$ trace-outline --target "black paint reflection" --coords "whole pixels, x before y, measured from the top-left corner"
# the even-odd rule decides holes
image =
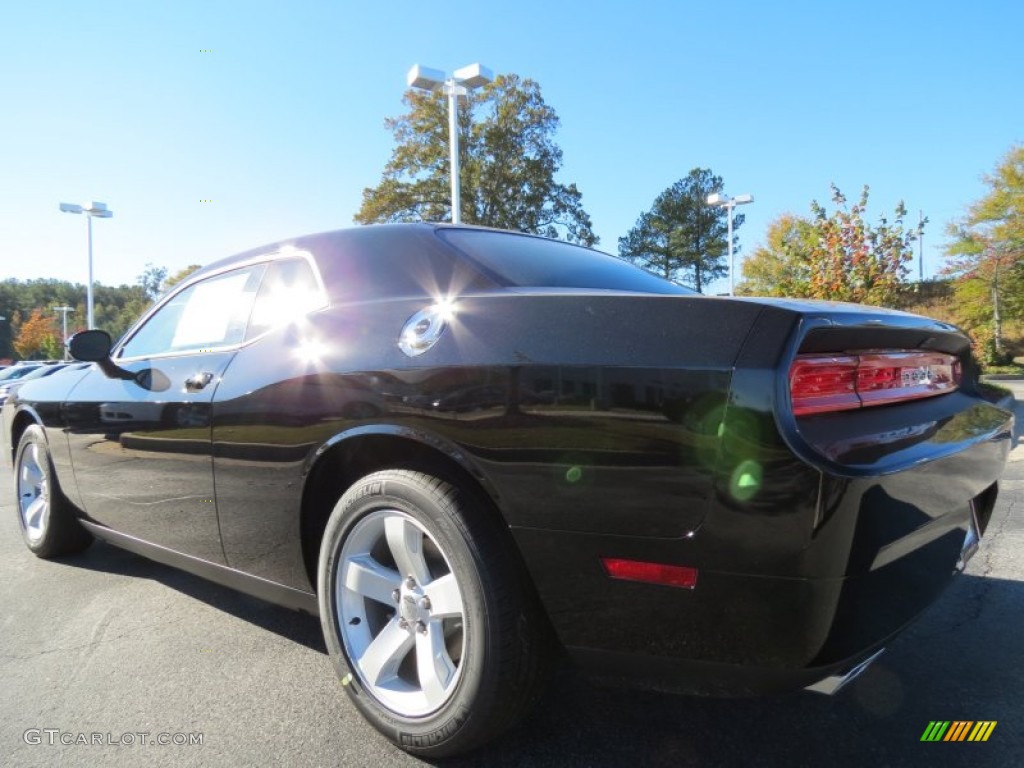
[[[147,541],[215,562],[224,562],[217,521],[211,454],[211,407],[215,386],[189,392],[184,383],[198,374],[212,374],[212,382],[220,377],[231,358],[231,353],[207,353],[123,363],[120,367],[127,375],[111,378],[98,366],[93,366],[71,392],[63,409],[67,437],[73,459],[77,501],[94,521]]]

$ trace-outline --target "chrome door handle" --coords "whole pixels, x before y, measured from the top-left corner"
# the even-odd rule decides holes
[[[185,388],[187,392],[196,392],[201,390],[207,386],[213,378],[213,374],[208,372],[200,372],[185,380]]]

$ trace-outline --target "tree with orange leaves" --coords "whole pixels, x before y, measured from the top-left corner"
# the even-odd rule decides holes
[[[63,357],[63,345],[55,319],[52,315],[44,315],[42,309],[36,308],[31,311],[29,318],[22,322],[13,346],[20,357],[27,359],[39,358],[54,359]]]
[[[899,285],[908,272],[908,264],[913,260],[913,244],[921,234],[918,227],[904,229],[906,209],[901,200],[896,207],[894,220],[890,221],[883,215],[875,227],[864,220],[870,190],[866,184],[857,203],[851,206],[836,185],[832,183],[831,188],[835,210],[830,214],[816,200],[811,204],[817,236],[811,252],[810,297],[814,298],[891,306],[897,296]]]

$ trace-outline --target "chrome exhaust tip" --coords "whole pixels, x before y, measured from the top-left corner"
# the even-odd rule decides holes
[[[886,649],[882,648],[843,674],[829,676],[811,685],[805,687],[805,690],[827,695],[834,695],[868,668]]]

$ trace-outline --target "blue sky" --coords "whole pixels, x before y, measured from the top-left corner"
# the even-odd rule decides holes
[[[1014,143],[1024,142],[1024,46],[1024,4],[1010,0],[967,3],[631,2],[410,3],[227,0],[78,3],[5,3],[0,30],[0,277],[86,279],[84,217],[58,213],[58,202],[105,201],[116,215],[95,223],[95,279],[108,284],[133,282],[149,262],[173,270],[295,235],[350,226],[364,187],[376,184],[393,145],[383,119],[401,113],[405,73],[414,62],[448,71],[473,62],[535,79],[562,121],[556,139],[565,153],[560,180],[578,184],[604,250],[610,251],[661,191],[699,165],[723,176],[728,193],[755,195],[739,233],[743,252],[753,251],[773,219],[785,212],[807,214],[811,199],[827,201],[832,180],[853,199],[866,182],[872,189],[869,217],[887,214],[903,198],[915,225],[918,209],[931,219],[924,242],[926,276],[942,268],[943,227],[985,191],[981,178]]]

